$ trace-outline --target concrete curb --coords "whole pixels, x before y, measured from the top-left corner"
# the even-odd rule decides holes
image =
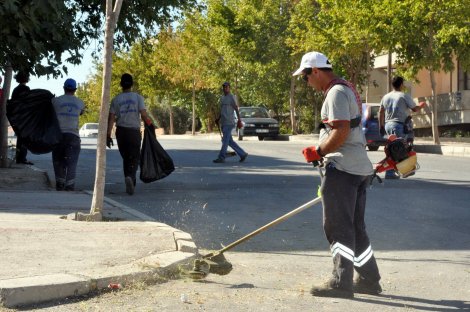
[[[423,153],[436,154],[448,156],[465,157],[470,157],[470,146],[465,146],[443,145],[434,145],[418,144],[414,144],[414,150],[419,153]]]
[[[91,270],[83,274],[74,274],[70,273],[32,276],[19,278],[0,280],[0,306],[11,308],[26,306],[39,303],[90,294],[99,290],[108,289],[111,284],[116,284],[119,289],[136,283],[155,283],[176,275],[181,271],[180,267],[188,264],[198,255],[198,250],[190,234],[174,228],[163,223],[158,222],[153,218],[113,200],[105,197],[105,202],[145,222],[152,222],[172,229],[175,243],[175,250],[167,251],[152,255],[136,260],[131,263],[99,270]],[[32,169],[43,172],[50,186],[50,182],[47,172],[37,168]],[[83,191],[89,195],[93,195],[91,191]]]
[[[127,213],[141,220],[146,221],[156,221],[155,219],[149,216],[134,209],[124,205],[120,203],[105,196],[104,197],[104,201],[109,204],[114,206]],[[93,191],[88,190],[84,190],[83,192],[90,195],[91,196],[93,196]]]
[[[146,283],[157,282],[163,278],[168,278],[175,275],[180,271],[180,265],[185,264],[196,256],[194,254],[180,251],[174,251],[150,256],[139,260],[129,265],[114,267],[109,271],[103,272],[97,272],[91,275],[67,274],[55,274],[12,279],[0,281],[0,302],[4,307],[11,308],[30,305],[38,303],[62,299],[69,297],[80,296],[92,293],[98,290],[110,288],[110,284],[116,284],[119,289],[140,282]]]

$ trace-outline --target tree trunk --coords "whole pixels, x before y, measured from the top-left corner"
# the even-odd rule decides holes
[[[429,71],[431,83],[432,100],[431,121],[433,140],[434,144],[439,145],[440,145],[439,133],[438,126],[437,115],[438,117],[437,107],[437,103],[436,84],[434,74],[434,72],[431,68]]]
[[[391,92],[392,74],[392,53],[390,49],[388,52],[387,73],[387,93]]]
[[[114,32],[116,24],[122,4],[122,0],[116,0],[114,11],[112,8],[112,0],[106,0],[106,19],[105,42],[103,59],[104,63],[103,70],[103,78],[100,113],[99,130],[97,145],[96,169],[94,189],[90,213],[91,215],[98,214],[103,214],[104,196],[106,165],[106,142],[108,121],[109,109],[112,66],[113,42]]]
[[[195,109],[196,102],[195,91],[196,86],[195,85],[195,81],[193,78],[192,87],[192,135],[195,135],[196,122]]]
[[[295,79],[297,78],[292,76],[291,78],[290,95],[290,114],[291,120],[292,134],[297,134],[296,116],[295,107]]]
[[[169,131],[172,136],[174,133],[174,116],[171,103],[171,97],[168,97],[169,113],[170,123],[170,127]]]
[[[367,103],[369,102],[368,97],[369,93],[370,75],[371,70],[370,67],[370,53],[369,49],[367,49],[366,58],[366,83],[365,98],[365,102]]]
[[[7,168],[9,164],[8,157],[8,121],[6,115],[6,109],[7,99],[9,98],[11,86],[12,75],[13,71],[11,65],[7,65],[5,69],[5,73],[3,89],[3,95],[1,99],[0,108],[0,136],[1,140],[0,153],[0,168]]]
[[[434,144],[439,145],[440,143],[437,118],[438,120],[437,105],[437,101],[436,86],[434,72],[433,68],[430,65],[428,69],[430,76],[432,101],[431,120],[431,124]],[[428,45],[426,51],[427,57],[431,58],[433,54],[433,50],[434,30],[431,24],[428,33]]]

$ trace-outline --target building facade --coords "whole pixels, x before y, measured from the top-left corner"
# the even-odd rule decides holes
[[[434,73],[436,85],[437,103],[437,119],[439,128],[443,130],[451,129],[465,131],[470,131],[470,73],[464,70],[457,60],[455,60],[455,69],[451,72],[447,73],[443,71]],[[416,77],[419,82],[413,83],[407,81],[405,84],[407,91],[416,102],[426,101],[428,105],[425,109],[413,114],[414,129],[423,129],[423,134],[429,132],[425,130],[431,128],[431,112],[433,103],[431,87],[431,81],[429,71],[425,70],[421,70]],[[387,92],[387,71],[388,55],[382,55],[375,58],[374,68],[371,73],[369,85],[364,87],[363,97],[367,102],[374,103],[379,103],[381,99]],[[392,68],[395,61],[394,57],[392,54]]]

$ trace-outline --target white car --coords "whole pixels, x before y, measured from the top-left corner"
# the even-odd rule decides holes
[[[98,132],[99,124],[97,123],[85,123],[79,130],[79,136],[82,137],[96,137],[98,136]]]

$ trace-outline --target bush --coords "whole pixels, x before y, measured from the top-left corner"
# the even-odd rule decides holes
[[[185,134],[187,129],[191,127],[190,118],[191,114],[183,108],[177,107],[172,107],[173,117],[174,134]],[[158,106],[156,107],[152,107],[150,111],[157,124],[157,127],[164,128],[165,135],[170,133],[170,109],[166,106]]]

